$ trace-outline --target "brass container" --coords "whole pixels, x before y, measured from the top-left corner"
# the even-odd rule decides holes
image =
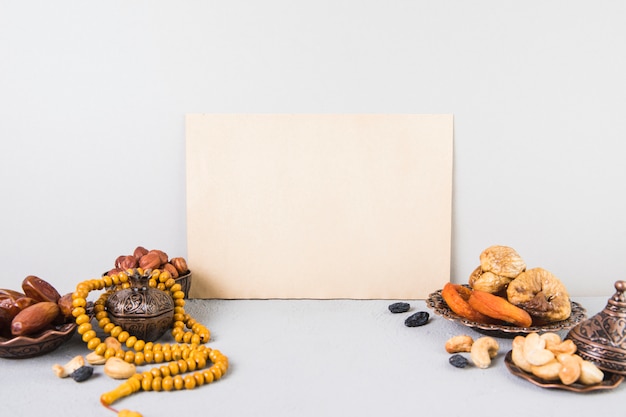
[[[626,286],[626,281],[617,281],[615,285],[616,293],[609,299],[605,309],[589,319],[582,322],[570,330],[565,339],[570,339],[576,344],[578,349],[577,353],[584,359],[594,362],[601,370],[619,374],[626,375],[626,299],[624,293]]]
[[[130,334],[144,341],[156,341],[172,326],[174,313],[174,300],[168,292],[149,287],[147,276],[143,277],[138,275],[129,276],[131,284],[130,288],[120,290],[111,295],[107,300],[105,306],[112,322],[120,326]]]

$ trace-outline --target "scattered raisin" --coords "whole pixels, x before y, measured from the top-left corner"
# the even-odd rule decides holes
[[[450,355],[449,361],[452,366],[459,368],[463,368],[468,365],[469,361],[463,356],[459,354],[455,354],[451,356]]]
[[[94,369],[93,367],[89,366],[82,366],[70,374],[70,377],[74,379],[77,382],[82,382],[88,379],[92,376]]]
[[[388,307],[391,313],[402,313],[407,312],[410,308],[410,304],[408,303],[402,302],[398,302],[392,304]]]
[[[416,327],[421,326],[427,324],[427,323],[429,319],[429,313],[424,311],[419,312],[415,313],[414,314],[408,317],[405,321],[405,325],[408,327]]]

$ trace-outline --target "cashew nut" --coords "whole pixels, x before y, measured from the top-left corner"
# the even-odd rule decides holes
[[[451,338],[446,342],[445,347],[446,351],[449,353],[470,352],[474,341],[472,337],[467,335],[459,335]]]
[[[525,359],[524,350],[525,336],[518,335],[513,339],[512,344],[512,359],[515,365],[526,372],[531,372],[532,365]]]
[[[553,358],[552,360],[542,365],[538,366],[533,365],[531,369],[532,374],[547,381],[555,381],[559,380],[559,373],[562,367],[560,362]]]
[[[583,360],[580,365],[581,369],[579,380],[582,384],[589,385],[593,385],[602,382],[604,378],[604,374],[596,365],[589,361]]]
[[[482,369],[489,367],[491,363],[491,359],[496,357],[499,349],[498,343],[493,337],[485,336],[477,339],[472,345],[470,352],[470,357],[475,366]]]
[[[540,335],[541,339],[545,340],[545,348],[551,350],[552,346],[556,346],[562,342],[562,340],[559,334],[552,332],[548,332]]]
[[[77,369],[85,365],[85,361],[82,356],[78,355],[73,358],[68,362],[64,365],[56,364],[52,366],[53,371],[58,377],[63,378],[67,377]]]
[[[561,353],[556,356],[557,360],[562,366],[559,372],[559,378],[564,385],[570,385],[577,381],[581,374],[581,363],[571,354],[567,354]]]
[[[555,357],[554,353],[545,348],[546,344],[546,340],[541,338],[538,333],[531,333],[526,336],[523,349],[525,358],[531,365],[538,366],[544,365],[553,360]]]
[[[91,365],[101,365],[105,364],[107,359],[103,356],[99,355],[95,352],[90,352],[85,358],[87,362]]]
[[[550,346],[549,349],[551,351],[556,355],[561,354],[567,354],[572,355],[577,351],[577,347],[571,339],[568,339],[556,345]]]
[[[119,342],[117,338],[110,336],[109,336],[104,341],[107,348],[112,348],[116,350],[118,350],[122,348],[121,342]]]
[[[125,379],[129,378],[136,373],[136,365],[126,362],[120,358],[114,356],[109,358],[106,362],[104,366],[104,373],[110,377],[116,379]]]

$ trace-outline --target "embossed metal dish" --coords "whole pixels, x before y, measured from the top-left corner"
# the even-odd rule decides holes
[[[451,310],[441,295],[442,289],[430,294],[426,301],[427,306],[433,310],[435,314],[442,316],[444,318],[474,329],[479,332],[496,337],[507,338],[513,338],[518,335],[524,335],[535,332],[543,333],[546,332],[557,332],[571,329],[579,323],[586,319],[586,309],[576,302],[571,301],[571,314],[568,319],[561,321],[538,326],[522,327],[501,324],[487,324],[472,321],[459,316]]]
[[[0,357],[12,359],[24,359],[42,355],[53,351],[59,347],[66,341],[72,337],[77,327],[76,323],[70,322],[53,328],[32,336],[19,336],[8,339],[4,338],[0,338]]]
[[[512,359],[512,353],[510,350],[506,355],[504,360],[505,364],[511,373],[536,385],[543,388],[548,388],[559,389],[582,393],[601,390],[610,390],[615,388],[621,384],[624,379],[623,375],[608,372],[604,371],[604,378],[601,383],[593,385],[585,385],[577,383],[566,385],[556,381],[547,381],[537,377],[524,371],[515,365]]]

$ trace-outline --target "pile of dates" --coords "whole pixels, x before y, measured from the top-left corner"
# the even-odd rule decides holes
[[[114,268],[108,271],[106,275],[113,275],[129,269],[140,268],[144,270],[153,269],[158,269],[168,271],[174,279],[189,273],[188,265],[183,257],[175,257],[170,259],[164,251],[157,249],[149,250],[141,246],[137,246],[131,255],[122,255],[117,257],[114,264]]]
[[[29,275],[22,281],[22,291],[7,289],[0,289],[0,336],[6,338],[21,336],[32,336],[56,326],[69,322],[73,319],[71,314],[72,306],[72,300],[71,293],[61,296],[57,289],[48,282],[33,275]]]

